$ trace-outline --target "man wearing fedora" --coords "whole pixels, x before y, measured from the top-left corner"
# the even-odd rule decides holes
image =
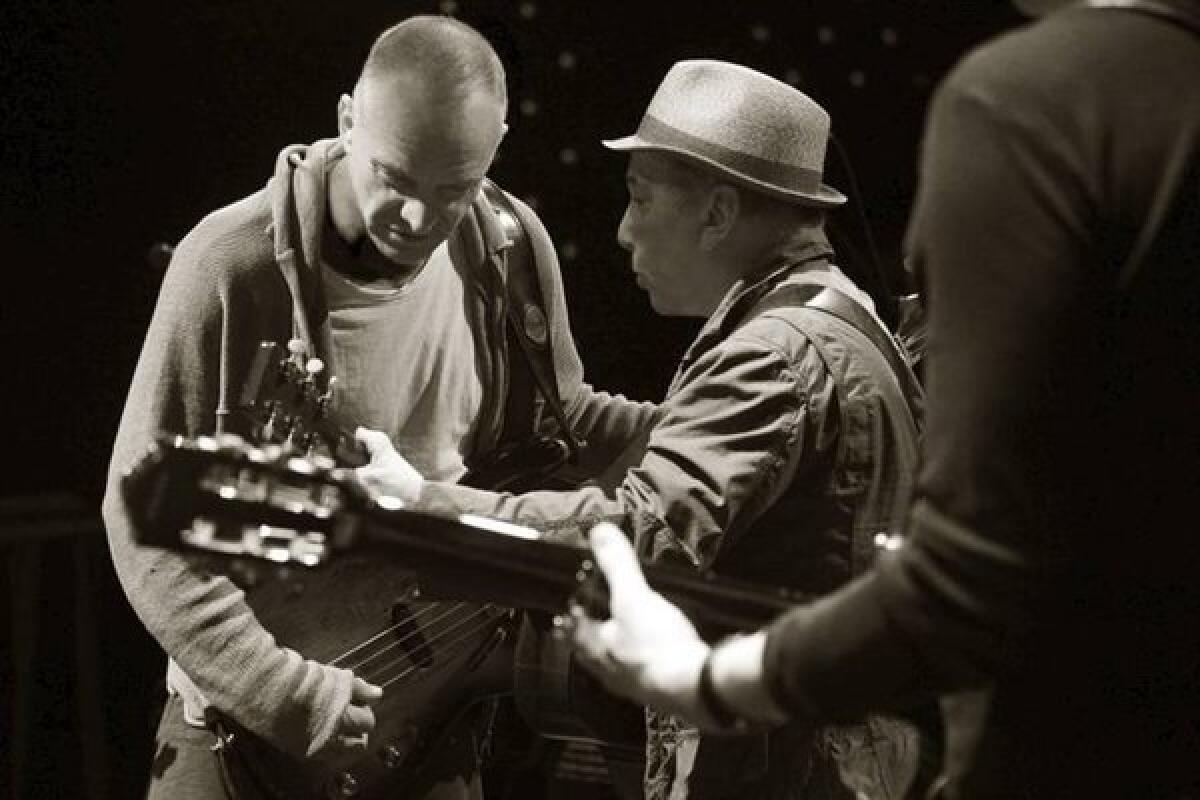
[[[635,134],[604,144],[629,156],[626,180],[630,198],[616,238],[631,253],[633,273],[658,313],[707,319],[677,369],[648,440],[619,479],[571,491],[503,495],[420,478],[398,457],[385,436],[363,431],[374,461],[359,472],[366,482],[422,508],[508,518],[577,543],[598,520],[617,523],[646,560],[682,560],[693,567],[818,595],[831,591],[867,567],[875,532],[898,524],[910,497],[919,413],[892,361],[877,343],[887,337],[869,299],[836,265],[823,228],[824,215],[847,198],[821,181],[830,117],[817,103],[791,86],[743,66],[708,59],[675,63],[656,92]],[[647,798],[789,798],[894,797],[913,768],[913,729],[890,718],[830,729],[791,724],[766,733],[707,739],[678,719],[650,710],[645,788]]]
[[[600,622],[577,614],[578,653],[612,688],[709,724],[714,706],[743,719],[832,720],[941,693],[946,746],[937,797],[952,800],[1115,798],[1182,800],[1200,797],[1200,560],[1194,520],[1200,462],[1200,46],[1199,0],[1020,0],[1022,10],[1044,17],[970,52],[941,82],[930,107],[908,244],[930,304],[929,409],[917,495],[901,546],[877,560],[875,569],[824,599],[795,609],[761,631],[710,650],[676,609],[646,587],[625,537],[602,525],[592,535],[596,559],[612,590],[612,618]]]

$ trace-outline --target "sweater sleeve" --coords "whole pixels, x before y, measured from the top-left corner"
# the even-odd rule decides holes
[[[227,390],[241,377],[251,352],[261,338],[276,338],[280,333],[264,329],[276,286],[243,285],[231,278],[230,264],[254,243],[214,232],[211,218],[181,242],[167,271],[130,387],[111,458],[103,509],[111,553],[121,584],[135,612],[160,645],[193,682],[212,706],[286,751],[299,755],[315,753],[333,736],[351,695],[352,674],[316,663],[278,645],[258,621],[239,590],[228,579],[200,571],[178,552],[138,546],[129,508],[122,493],[122,477],[144,451],[154,434],[165,430],[190,436],[213,432],[215,412]]]

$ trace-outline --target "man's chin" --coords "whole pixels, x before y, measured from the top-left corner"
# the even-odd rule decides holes
[[[377,252],[382,258],[399,266],[411,266],[424,260],[428,257],[423,248],[419,248],[409,245],[396,245],[387,241],[373,240],[372,242]]]
[[[397,276],[407,275],[421,268],[429,259],[431,253],[426,247],[395,246],[388,242],[371,237],[370,241],[379,261],[374,265],[377,271],[393,273]]]
[[[674,307],[657,296],[652,292],[647,292],[649,302],[654,312],[660,316],[668,317],[683,316]]]

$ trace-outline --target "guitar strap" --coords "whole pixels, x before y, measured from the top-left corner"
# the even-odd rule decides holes
[[[759,311],[777,308],[802,306],[836,317],[860,332],[884,358],[897,382],[904,400],[903,405],[915,432],[920,430],[919,418],[924,402],[924,391],[895,338],[861,305],[839,290],[829,286],[809,284],[789,284],[774,291],[756,307]]]
[[[555,372],[550,328],[540,285],[537,267],[527,232],[511,202],[499,188],[488,179],[482,184],[485,196],[494,209],[509,217],[515,224],[507,227],[512,243],[505,251],[503,266],[510,381],[500,442],[514,442],[527,437],[536,430],[539,421],[536,414],[538,395],[558,424],[560,435],[573,457],[581,446],[566,417],[559,393]],[[521,352],[522,358],[511,357],[514,350]]]

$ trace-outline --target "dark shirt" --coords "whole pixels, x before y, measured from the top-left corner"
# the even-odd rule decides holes
[[[1074,8],[1000,38],[967,57],[940,86],[930,111],[909,246],[929,304],[928,399],[924,457],[905,547],[881,560],[876,570],[826,600],[784,616],[769,632],[766,680],[797,715],[837,720],[943,693],[947,731],[948,797],[1176,797],[1200,784],[1200,558],[1192,515],[1200,474],[1200,36],[1182,26],[1136,11]]]

